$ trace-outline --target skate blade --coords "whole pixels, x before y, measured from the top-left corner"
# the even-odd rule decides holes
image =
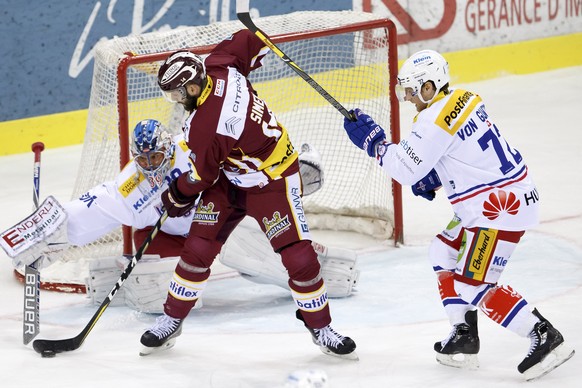
[[[537,364],[522,373],[527,381],[530,381],[538,379],[549,373],[570,359],[575,353],[574,349],[568,346],[564,342],[547,355]]]
[[[175,345],[176,339],[177,338],[172,338],[162,345],[158,347],[149,347],[143,346],[142,349],[139,354],[141,356],[146,356],[151,354],[158,353],[171,348]]]
[[[477,354],[456,354],[452,355],[446,354],[436,353],[436,358],[437,362],[443,365],[462,369],[475,370],[479,368],[479,362]]]
[[[340,358],[349,360],[358,361],[359,357],[355,351],[352,352],[347,354],[338,354],[334,353],[325,347],[321,346],[320,345],[320,349],[324,354]]]

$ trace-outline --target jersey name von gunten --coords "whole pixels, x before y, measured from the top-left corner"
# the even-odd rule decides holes
[[[388,173],[403,184],[413,184],[425,176],[433,167],[438,174],[454,211],[462,220],[464,227],[484,227],[512,231],[526,230],[538,223],[539,196],[521,153],[509,145],[488,113],[480,96],[468,91],[457,89],[446,95],[441,92],[430,105],[415,117],[411,133],[408,138],[379,152],[379,162]]]
[[[189,116],[184,125],[184,130],[192,155],[193,168],[188,179],[196,185],[178,186],[188,195],[203,191],[215,182],[220,172],[224,173],[231,183],[241,188],[263,187],[273,180],[288,176],[298,171],[297,153],[290,140],[286,129],[279,123],[264,101],[260,99],[246,78],[251,71],[261,66],[261,60],[269,51],[262,41],[248,30],[242,30],[218,45],[205,60],[207,75],[207,83],[198,100],[198,108]]]
[[[67,226],[67,231],[69,242],[75,245],[84,245],[95,240],[121,225],[130,225],[137,229],[154,225],[162,213],[161,193],[167,188],[170,181],[190,170],[190,152],[182,134],[174,137],[175,151],[170,167],[161,188],[152,188],[150,184],[138,170],[133,160],[128,163],[119,174],[114,181],[105,182],[91,189],[77,199],[63,205],[68,215]],[[174,235],[187,235],[191,224],[192,214],[182,217],[168,218],[161,227],[162,231]]]

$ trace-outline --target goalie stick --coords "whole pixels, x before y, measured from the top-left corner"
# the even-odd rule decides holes
[[[24,276],[23,335],[23,344],[26,345],[38,335],[39,331],[40,289],[40,273],[38,268],[43,258],[42,254],[32,263],[26,266]],[[39,208],[40,180],[41,153],[44,149],[44,143],[40,142],[34,142],[31,147],[34,154],[33,185],[33,199],[34,209]]]
[[[164,212],[153,227],[152,230],[120,276],[108,295],[82,331],[76,336],[71,338],[58,340],[51,340],[41,339],[33,341],[33,349],[44,357],[51,357],[58,353],[75,350],[80,347],[114,297],[125,281],[131,273],[138,262],[142,257],[144,252],[158,232],[168,216],[167,210]]]
[[[250,0],[236,0],[236,6],[237,18],[241,21],[244,26],[252,32],[303,79],[323,97],[336,109],[345,117],[352,121],[355,121],[355,117],[309,75],[303,70],[290,58],[274,44],[266,34],[255,25],[250,16],[249,9],[249,4]]]

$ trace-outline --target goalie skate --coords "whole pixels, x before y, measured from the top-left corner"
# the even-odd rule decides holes
[[[553,327],[535,308],[532,313],[537,316],[540,320],[534,327],[529,336],[531,343],[530,348],[527,355],[518,367],[518,371],[523,374],[527,381],[535,380],[544,376],[571,358],[575,352],[572,348],[565,344],[563,337],[560,332]]]
[[[479,368],[479,362],[477,354],[480,348],[477,325],[477,311],[468,311],[465,316],[466,323],[456,324],[447,338],[440,342],[434,343],[434,349],[436,352],[436,358],[437,362],[443,365],[453,367],[473,370]]]
[[[177,338],[181,333],[182,327],[182,319],[173,318],[165,314],[163,314],[156,319],[156,322],[153,327],[146,331],[141,337],[140,341],[143,346],[139,356],[144,356],[166,350],[174,346]]]
[[[301,314],[300,310],[296,310],[296,318],[303,322],[305,326],[310,333],[314,344],[317,345],[324,354],[341,358],[353,360],[359,360],[358,356],[355,352],[356,344],[351,338],[342,336],[334,330],[328,324],[326,327],[319,329],[313,329],[307,326]]]

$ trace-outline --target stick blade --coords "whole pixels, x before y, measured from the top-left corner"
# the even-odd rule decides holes
[[[33,348],[37,353],[42,354],[47,351],[55,353],[60,353],[68,351],[73,351],[79,348],[81,344],[76,337],[74,338],[59,340],[52,340],[38,339],[33,342]]]

